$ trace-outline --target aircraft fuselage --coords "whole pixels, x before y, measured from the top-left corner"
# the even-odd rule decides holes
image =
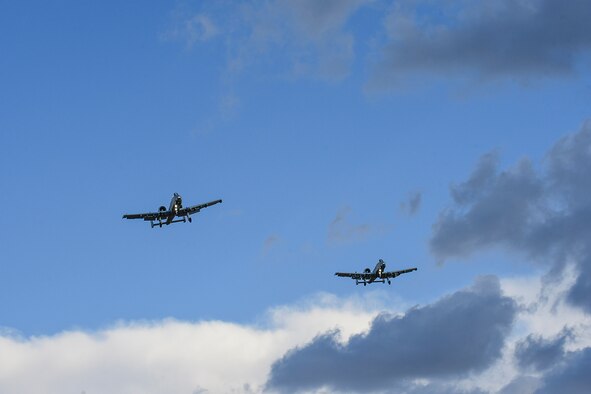
[[[182,208],[182,198],[179,194],[175,192],[172,198],[169,206],[169,210],[170,214],[167,218],[166,223],[167,225],[171,223],[177,215],[180,208]]]
[[[372,274],[371,278],[366,282],[370,283],[374,282],[377,279],[382,279],[382,274],[385,270],[386,265],[384,261],[380,259],[374,268],[373,272],[372,270]]]

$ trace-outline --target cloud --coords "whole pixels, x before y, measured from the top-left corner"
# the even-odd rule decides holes
[[[341,79],[347,75],[354,56],[354,34],[345,30],[346,24],[359,8],[372,1],[370,0],[326,0],[322,1],[308,0],[291,1],[283,0],[276,0],[243,8],[242,13],[245,36],[240,39],[238,50],[234,51],[233,64],[239,66],[266,59],[266,55],[272,56],[274,65],[280,64],[289,69],[293,75],[312,75],[332,79]]]
[[[421,383],[412,383],[414,384],[399,385],[396,392],[408,394],[486,394],[486,392],[477,388],[468,389],[462,388],[450,383],[429,383],[425,384]],[[385,392],[391,392],[393,391],[385,390]]]
[[[305,303],[275,308],[269,311],[260,324],[238,324],[218,321],[185,322],[172,319],[149,322],[128,322],[97,331],[70,330],[52,336],[20,337],[5,331],[0,332],[0,392],[5,393],[120,393],[130,393],[258,392],[265,381],[271,364],[289,349],[310,341],[317,333],[339,328],[345,341],[350,335],[364,331],[385,303],[372,293],[364,297],[341,299],[328,295],[311,296]]]
[[[544,379],[552,375],[568,358],[568,354],[584,350],[591,345],[591,317],[580,309],[571,306],[566,299],[567,292],[576,279],[576,275],[570,264],[561,277],[549,282],[545,278],[536,275],[502,278],[501,285],[504,294],[514,300],[518,305],[518,312],[514,322],[514,328],[507,339],[502,358],[497,361],[493,366],[480,375],[472,375],[470,379],[471,383],[489,393],[510,394],[533,394],[544,385]]]
[[[422,192],[414,192],[409,196],[408,201],[401,203],[400,207],[402,211],[412,216],[418,212],[420,208],[422,201]]]
[[[281,240],[281,239],[278,235],[272,234],[271,235],[267,237],[263,243],[263,245],[262,252],[263,256],[268,256],[271,251],[276,247]]]
[[[570,75],[576,72],[578,61],[591,52],[591,3],[585,0],[564,1],[560,0],[502,0],[493,2],[483,1],[448,1],[415,0],[395,2],[386,20],[387,39],[376,67],[372,86],[382,85],[386,82],[397,83],[413,74],[427,73],[437,75],[472,75],[482,79],[508,77],[522,79]]]
[[[331,390],[364,392],[382,390],[398,385],[408,386],[415,379],[460,377],[472,372],[482,371],[498,358],[516,313],[516,306],[513,300],[502,295],[498,279],[494,277],[482,277],[472,287],[455,293],[427,306],[414,308],[402,316],[382,314],[375,319],[367,333],[352,336],[346,344],[338,342],[338,331],[332,331],[319,336],[306,346],[295,348],[273,364],[267,387],[285,392],[291,392],[324,388]]]
[[[191,10],[188,6],[180,7],[173,13],[174,27],[165,36],[184,40],[189,47],[196,43],[203,43],[218,35],[224,38],[220,41],[225,46],[229,71],[236,73],[254,65],[272,67],[273,72],[283,74],[317,76],[329,79],[340,79],[347,75],[354,56],[355,35],[346,28],[348,22],[359,9],[374,0],[299,0],[295,1],[281,0],[273,0],[262,2],[245,2],[238,4],[230,2],[203,3]]]
[[[163,41],[183,43],[187,50],[199,51],[208,45],[215,45],[214,50],[208,52],[208,59],[215,64],[220,72],[221,93],[215,111],[196,125],[193,132],[197,135],[208,134],[236,116],[242,108],[242,101],[238,80],[242,74],[253,71],[271,78],[290,79],[302,77],[319,79],[327,81],[338,81],[348,76],[355,57],[356,36],[347,26],[358,10],[376,0],[280,0],[235,2],[229,1],[199,2],[181,0],[173,10],[169,18],[170,27],[160,36]]]
[[[371,235],[382,233],[385,229],[380,226],[368,224],[352,224],[349,219],[352,211],[351,207],[345,206],[339,210],[334,218],[329,225],[328,232],[328,242],[335,244],[343,244],[356,242],[364,240]]]
[[[294,1],[284,0],[278,2],[282,7],[286,7],[291,12],[293,12],[297,27],[302,35],[306,35],[312,39],[321,39],[325,34],[337,31],[343,28],[350,17],[361,7],[373,1],[371,0],[300,0]]]
[[[591,6],[587,0],[501,0],[493,2],[464,0],[454,1],[410,0],[395,1],[357,0],[270,0],[262,2],[181,2],[171,14],[171,27],[162,35],[165,40],[184,42],[188,49],[214,41],[220,46],[227,66],[225,76],[226,82],[235,75],[254,66],[271,75],[317,77],[329,80],[340,80],[348,76],[357,57],[368,51],[369,57],[362,63],[370,65],[368,87],[382,89],[428,74],[443,76],[473,77],[483,80],[498,78],[512,78],[526,82],[530,79],[574,75],[580,70],[586,70],[591,52]],[[356,23],[355,18],[369,7],[373,13],[364,14],[363,25]]]
[[[0,392],[17,393],[43,392],[48,394],[70,392],[148,393],[197,392],[258,393],[268,391],[293,392],[291,387],[271,387],[269,382],[280,377],[293,381],[308,369],[316,367],[308,378],[321,382],[319,364],[299,365],[297,359],[310,359],[322,343],[326,348],[325,360],[334,362],[325,370],[328,379],[344,379],[342,386],[352,382],[362,388],[335,386],[310,387],[309,392],[362,391],[397,392],[411,394],[443,393],[454,394],[491,393],[532,393],[543,386],[551,393],[558,383],[570,387],[584,378],[576,366],[586,367],[583,354],[591,344],[591,316],[564,302],[565,292],[575,280],[575,276],[567,275],[548,288],[540,277],[504,278],[499,282],[493,277],[480,278],[474,286],[454,293],[425,306],[408,308],[411,304],[378,290],[346,298],[325,293],[307,297],[298,303],[272,308],[252,324],[242,324],[219,321],[189,321],[167,320],[126,322],[96,331],[72,330],[49,336],[24,337],[12,330],[0,329]],[[565,322],[569,324],[570,337],[564,346],[565,351],[552,368],[537,372],[535,376],[520,375],[531,371],[519,367],[515,349],[528,338],[546,343],[562,335]],[[336,368],[358,368],[352,372]]]
[[[495,152],[482,156],[473,173],[466,182],[450,187],[454,204],[453,208],[443,211],[434,227],[434,233],[430,241],[431,250],[441,260],[459,256],[466,257],[476,251],[499,244],[506,244],[518,248],[527,241],[530,221],[537,213],[537,209],[543,195],[544,187],[534,170],[531,162],[525,159],[512,168],[502,172],[498,172],[498,156]]]
[[[591,122],[586,122],[579,132],[561,138],[547,153],[542,170],[537,171],[529,159],[524,159],[514,166],[499,172],[497,154],[489,154],[482,157],[474,172],[467,181],[451,188],[453,203],[450,208],[443,211],[434,225],[430,245],[431,251],[441,261],[448,260],[453,257],[466,257],[485,248],[502,247],[525,254],[532,261],[551,266],[558,273],[571,261],[575,263],[578,276],[568,295],[570,302],[591,313],[591,304],[587,301],[591,295],[591,246],[588,242],[591,236],[591,176]]]
[[[549,267],[550,271],[538,285],[537,296],[523,301],[518,320],[525,335],[514,342],[513,356],[517,371],[501,393],[517,393],[586,392],[591,383],[586,372],[591,359],[590,306],[591,248],[588,241],[591,235],[591,180],[588,176],[591,169],[591,123],[586,122],[578,132],[559,139],[545,155],[541,168],[537,170],[529,159],[525,159],[505,170],[499,170],[498,154],[492,153],[482,157],[472,174],[466,181],[451,187],[452,205],[441,213],[434,226],[430,246],[435,256],[441,260],[469,256],[487,248],[500,247],[517,252],[544,267]],[[508,280],[504,287],[517,301],[519,290],[531,286],[518,281],[514,283]]]
[[[537,394],[564,393],[581,394],[588,393],[591,386],[591,374],[588,373],[591,369],[591,348],[586,348],[582,350],[570,353],[563,362],[562,364],[545,377],[542,387],[536,391]]]
[[[589,392],[589,387],[591,387],[591,377],[588,372],[591,367],[591,347],[585,347],[585,348],[567,353],[562,357],[556,360],[549,372],[538,376],[524,375],[518,376],[500,391],[499,394],[537,394],[566,393],[581,394]]]
[[[220,29],[208,15],[201,13],[190,15],[186,15],[187,11],[182,11],[179,9],[174,14],[174,21],[172,27],[161,36],[164,40],[184,42],[187,48],[191,48],[196,44],[206,42],[217,36],[220,32]]]
[[[567,340],[572,334],[567,330],[552,339],[546,339],[529,334],[526,339],[518,343],[515,352],[515,356],[519,365],[523,368],[532,367],[537,370],[545,370],[555,365],[563,357],[565,352],[564,347]]]
[[[541,385],[541,379],[537,377],[531,376],[519,376],[498,392],[501,394],[533,394]]]

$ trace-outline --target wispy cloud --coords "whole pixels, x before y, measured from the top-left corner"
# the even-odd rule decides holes
[[[328,242],[332,244],[344,244],[362,241],[373,235],[383,234],[386,230],[386,227],[381,225],[365,223],[359,224],[351,224],[352,208],[347,205],[339,210],[334,218],[329,225],[328,232]]]
[[[206,42],[217,36],[221,32],[218,27],[208,15],[201,13],[187,15],[185,11],[178,10],[173,15],[173,19],[172,26],[162,34],[162,39],[172,41],[179,41],[184,43],[188,49],[196,44]]]
[[[276,0],[263,3],[243,9],[242,14],[246,35],[234,53],[233,64],[240,67],[255,62],[265,61],[266,56],[270,56],[275,64],[283,64],[292,75],[309,75],[332,79],[340,79],[347,75],[354,57],[355,35],[346,29],[346,24],[359,8],[372,0],[338,0],[316,1],[311,0],[291,1]]]
[[[281,240],[279,236],[275,234],[272,234],[266,238],[263,243],[263,245],[262,252],[263,256],[268,256]]]
[[[302,0],[296,1],[273,0],[264,2],[258,2],[201,4],[197,7],[179,7],[172,15],[172,28],[167,31],[164,38],[183,41],[189,48],[198,43],[204,43],[215,37],[220,36],[227,53],[227,72],[236,73],[255,65],[264,66],[269,64],[278,75],[287,74],[294,76],[306,75],[330,79],[340,79],[347,75],[354,57],[355,35],[346,28],[348,22],[359,9],[374,0]]]
[[[422,200],[422,193],[417,191],[410,194],[407,201],[400,203],[400,207],[401,211],[411,216],[415,215],[419,210],[421,206]]]

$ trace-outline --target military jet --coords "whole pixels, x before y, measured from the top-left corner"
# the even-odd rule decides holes
[[[373,271],[370,270],[370,268],[366,268],[363,273],[350,273],[336,272],[335,275],[341,277],[347,277],[351,278],[355,280],[357,285],[361,283],[365,286],[372,283],[386,283],[391,284],[390,278],[394,278],[402,274],[408,273],[417,270],[417,268],[411,268],[403,270],[397,271],[388,272],[384,272],[386,264],[381,258],[376,265]]]
[[[187,207],[182,207],[182,198],[178,193],[174,193],[168,209],[164,206],[161,206],[157,212],[153,212],[136,214],[124,214],[123,219],[141,219],[151,222],[151,227],[159,226],[160,228],[164,225],[168,225],[174,223],[189,221],[190,224],[192,221],[191,215],[198,212],[202,209],[222,202],[221,199],[193,206]],[[174,219],[178,217],[183,219]]]

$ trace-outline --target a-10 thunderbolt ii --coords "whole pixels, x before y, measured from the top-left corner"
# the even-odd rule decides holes
[[[341,277],[347,277],[351,278],[355,280],[357,285],[361,283],[365,286],[372,283],[386,283],[391,284],[390,278],[391,279],[403,274],[418,270],[415,268],[411,268],[398,271],[385,272],[386,263],[381,259],[380,259],[372,272],[368,267],[361,273],[353,272],[355,273],[336,272],[335,275]]]
[[[168,225],[174,223],[189,221],[191,224],[192,220],[191,215],[198,212],[202,209],[222,202],[221,199],[197,205],[186,207],[182,207],[182,198],[178,193],[174,193],[168,209],[164,206],[161,206],[157,212],[153,212],[136,214],[124,214],[123,219],[141,219],[151,222],[151,227],[159,226],[160,228],[164,225]],[[181,218],[175,220],[176,217]]]

